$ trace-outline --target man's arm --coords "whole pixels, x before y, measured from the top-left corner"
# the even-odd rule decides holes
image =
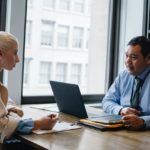
[[[120,105],[120,89],[119,84],[120,86],[120,80],[119,75],[115,80],[113,84],[112,84],[110,88],[103,99],[102,103],[103,109],[106,113],[115,114],[119,114],[120,110],[124,107]]]

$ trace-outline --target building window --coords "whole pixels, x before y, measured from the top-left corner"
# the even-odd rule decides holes
[[[55,0],[42,0],[43,2],[43,7],[46,8],[54,8],[55,6]]]
[[[41,37],[41,45],[44,46],[52,46],[53,42],[54,27],[54,23],[50,21],[44,20],[42,22]]]
[[[82,75],[81,68],[81,64],[72,64],[71,67],[71,78],[70,78],[72,83],[80,84],[81,82],[81,73]]]
[[[58,30],[57,37],[57,46],[60,47],[67,47],[68,45],[69,31],[69,27],[68,26],[64,26],[60,25],[59,24],[58,28],[57,32]]]
[[[31,41],[32,33],[31,35],[32,29],[32,21],[28,20],[27,19],[26,26],[26,38],[25,42],[26,46],[30,46],[31,45]]]
[[[56,66],[56,80],[59,81],[65,82],[66,80],[67,68],[67,64],[65,63],[57,63]]]
[[[89,46],[89,40],[90,34],[89,36],[90,32],[90,29],[87,29],[86,38],[86,47],[88,50]]]
[[[74,8],[73,6],[75,12],[83,13],[84,11],[84,0],[74,0],[74,6],[73,4]]]
[[[65,10],[69,10],[70,6],[70,0],[59,0],[59,9]]]
[[[51,77],[51,63],[49,62],[40,62],[39,78],[39,83],[42,84],[48,84]]]
[[[83,40],[83,28],[78,27],[74,27],[73,31],[73,35],[72,46],[75,48],[82,48]]]
[[[29,7],[33,7],[33,4],[34,0],[28,0],[28,4],[27,2],[28,6]]]
[[[24,70],[24,82],[23,80],[24,86],[28,86],[29,85],[29,81],[30,69],[30,64],[31,60],[29,59],[25,59],[24,62],[24,67],[25,65]]]

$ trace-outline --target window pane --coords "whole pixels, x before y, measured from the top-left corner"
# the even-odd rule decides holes
[[[32,34],[31,36],[32,28],[32,21],[27,20],[26,25],[26,46],[30,46],[31,44],[31,38]]]
[[[30,39],[30,47],[25,46],[25,58],[32,60],[29,67],[28,72],[28,87],[26,87],[26,79],[24,81],[23,96],[34,95],[32,96],[45,95],[51,95],[52,93],[51,89],[49,84],[46,84],[49,79],[54,80],[79,84],[81,92],[85,94],[103,94],[105,90],[106,65],[107,47],[107,32],[109,8],[109,0],[57,0],[53,9],[44,9],[41,5],[41,0],[36,0],[36,4],[33,8],[27,6],[27,16],[26,20],[28,20],[27,25],[29,20],[33,23],[32,24],[30,35],[26,34],[26,39],[25,37],[26,44],[32,36],[32,43]],[[42,0],[42,5],[48,3],[47,1]],[[26,77],[27,71],[24,71],[24,79]],[[49,3],[49,5],[54,4],[52,0]],[[63,11],[67,9],[67,13]],[[25,62],[25,66],[27,65]]]
[[[69,29],[69,27],[65,26],[63,26],[59,25],[58,28],[58,36],[57,34],[58,38],[57,36],[57,43],[59,44],[56,44],[60,47],[67,47],[68,45]]]
[[[59,3],[59,9],[65,10],[69,10],[70,4],[70,0],[60,0],[58,1]]]
[[[83,28],[78,27],[74,27],[73,32],[73,38],[72,42],[73,40],[73,45],[71,45],[75,48],[81,48],[82,47],[83,39]],[[88,38],[88,37],[87,36],[87,38]]]
[[[51,67],[51,63],[47,62],[40,62],[40,71],[39,69],[40,73],[39,78],[39,83],[42,84],[48,84],[50,79]]]
[[[82,13],[84,10],[84,0],[74,0],[74,11],[77,12]]]
[[[71,69],[71,82],[73,83],[80,84],[81,80],[81,73],[82,75],[81,70],[81,65],[79,64],[72,64]]]
[[[57,63],[56,68],[56,80],[59,81],[65,82],[66,80],[67,68],[67,64],[63,63]]]
[[[25,66],[24,64],[25,68],[24,66],[24,84],[26,87],[29,83],[29,79],[30,71],[29,73],[30,67],[30,61],[32,60],[28,59],[25,59],[24,62]]]
[[[53,37],[54,25],[51,21],[46,20],[42,20],[41,35],[41,45],[44,46],[52,46],[53,41]]]
[[[43,2],[43,7],[48,8],[54,8],[55,2],[55,0],[42,0]]]

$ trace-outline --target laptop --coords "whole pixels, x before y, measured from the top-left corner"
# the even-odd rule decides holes
[[[80,90],[78,85],[76,84],[67,83],[55,81],[50,81],[50,83],[54,96],[56,102],[59,110],[61,112],[69,114],[76,116],[80,118],[92,118],[98,120],[103,120],[103,122],[107,123],[111,123],[111,122],[115,123],[115,121],[122,120],[122,117],[119,115],[112,115],[104,114],[106,115],[91,114],[87,112],[84,104]]]

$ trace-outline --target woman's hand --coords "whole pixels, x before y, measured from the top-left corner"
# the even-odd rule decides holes
[[[42,130],[51,130],[54,126],[56,123],[58,119],[58,116],[56,114],[52,114],[47,116],[41,117],[41,118],[34,121],[34,126],[33,130],[41,129]]]

